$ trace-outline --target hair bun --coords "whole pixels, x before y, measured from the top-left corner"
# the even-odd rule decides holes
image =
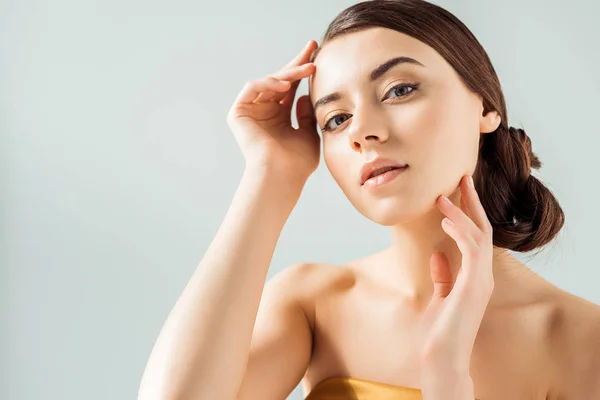
[[[478,192],[482,193],[481,200],[487,215],[494,229],[494,245],[520,252],[525,252],[542,247],[551,241],[558,233],[564,224],[565,216],[553,192],[531,173],[532,168],[537,170],[541,168],[542,164],[537,156],[532,150],[531,140],[523,129],[513,127],[505,128],[501,126],[495,131],[482,136],[483,144],[477,170]]]
[[[528,179],[532,168],[538,170],[542,167],[542,163],[537,156],[532,150],[532,145],[531,140],[524,130],[520,128],[509,127],[509,134],[515,139],[515,143],[517,143],[521,145],[523,149],[523,154],[525,154],[527,164],[524,170]]]

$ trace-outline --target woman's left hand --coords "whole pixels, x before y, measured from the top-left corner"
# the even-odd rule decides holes
[[[470,359],[475,339],[481,324],[484,313],[494,288],[494,280],[492,272],[493,243],[492,238],[492,228],[475,188],[469,184],[471,176],[463,176],[459,185],[461,193],[461,208],[451,203],[446,203],[441,195],[436,204],[446,217],[442,223],[443,230],[454,239],[462,254],[462,264],[454,280],[447,257],[443,252],[435,252],[430,259],[430,271],[434,286],[433,296],[419,324],[420,337],[422,341],[420,351],[421,361],[426,365],[449,369],[454,372],[469,374]]]

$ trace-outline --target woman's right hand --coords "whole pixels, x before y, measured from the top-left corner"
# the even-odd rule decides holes
[[[302,78],[308,77],[314,73],[316,66],[308,61],[316,46],[316,42],[311,40],[298,55],[279,71],[263,78],[247,82],[237,97],[227,116],[228,125],[233,132],[245,158],[247,167],[258,167],[274,173],[281,178],[302,186],[318,165],[320,157],[320,138],[316,129],[316,122],[311,102],[308,95],[300,97],[297,102],[296,113],[299,129],[294,128],[291,123],[291,111],[297,88]]]

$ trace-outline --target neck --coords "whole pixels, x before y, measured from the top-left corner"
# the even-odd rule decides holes
[[[426,306],[430,301],[433,291],[433,285],[430,274],[430,258],[433,253],[439,251],[444,252],[449,262],[454,278],[462,264],[462,254],[455,241],[441,228],[441,222],[445,216],[436,206],[431,210],[417,219],[392,227],[392,245],[381,253],[382,258],[379,264],[381,271],[386,278],[398,291],[400,295],[419,308]],[[505,249],[494,246],[493,252],[492,267],[495,283],[495,287],[489,305],[500,304],[510,299],[509,285],[505,282],[529,270],[515,258]],[[460,192],[455,192],[450,198],[454,204],[460,204]]]

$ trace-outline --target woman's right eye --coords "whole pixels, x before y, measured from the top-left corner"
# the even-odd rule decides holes
[[[337,129],[337,127],[333,128],[329,127],[329,123],[332,121],[336,120],[338,117],[347,115],[349,114],[339,114],[335,115],[329,119],[327,121],[324,126],[325,127],[321,127],[321,130],[325,132],[330,131]],[[346,120],[344,120],[340,122],[338,121],[340,124],[344,122]]]

